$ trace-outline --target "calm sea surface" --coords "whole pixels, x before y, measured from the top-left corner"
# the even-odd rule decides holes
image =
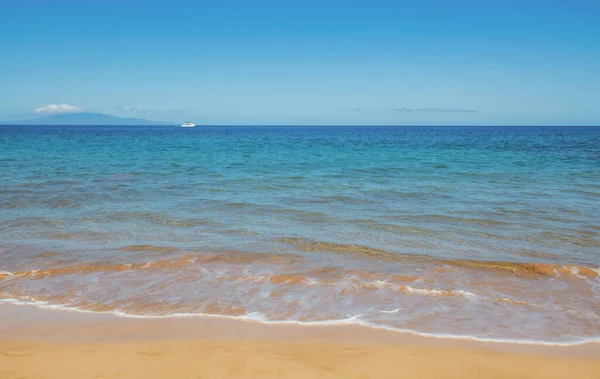
[[[0,127],[0,302],[24,303],[135,316],[164,316],[206,314],[258,319],[266,322],[351,323],[429,334],[496,340],[569,343],[600,339],[600,128],[350,127],[201,127],[190,129],[170,127]]]

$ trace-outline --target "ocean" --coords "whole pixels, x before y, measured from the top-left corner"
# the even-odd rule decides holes
[[[168,127],[0,126],[0,303],[29,304],[72,311],[107,312],[128,317],[176,317],[206,315],[280,323],[320,324],[355,323],[371,327],[443,337],[548,344],[575,344],[600,339],[600,128],[568,127]]]

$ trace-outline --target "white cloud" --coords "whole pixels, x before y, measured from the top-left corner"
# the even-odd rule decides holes
[[[83,109],[78,107],[66,104],[48,104],[40,107],[35,110],[36,113],[74,113],[83,111]]]
[[[118,109],[123,112],[148,112],[149,110],[149,109],[139,106],[119,106]]]

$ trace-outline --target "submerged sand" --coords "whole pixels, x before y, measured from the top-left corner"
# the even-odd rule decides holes
[[[600,344],[594,343],[569,347],[502,344],[418,337],[400,333],[379,331],[357,326],[303,326],[267,325],[251,322],[210,318],[160,319],[123,319],[107,315],[95,315],[43,310],[25,306],[0,305],[0,378],[195,378],[441,378],[600,378]]]

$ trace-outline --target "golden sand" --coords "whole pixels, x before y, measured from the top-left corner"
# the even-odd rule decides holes
[[[194,378],[395,378],[479,379],[484,378],[600,378],[600,344],[571,347],[543,347],[503,344],[491,344],[426,338],[349,326],[327,327],[275,326],[241,321],[206,318],[156,320],[136,319],[119,319],[114,317],[41,310],[3,305],[0,309],[0,378],[80,379],[85,378]]]
[[[474,378],[600,378],[600,360],[568,358],[553,358],[492,352],[460,348],[423,347],[388,345],[373,345],[296,342],[206,340],[183,340],[177,341],[160,340],[156,341],[107,343],[80,343],[6,342],[0,343],[0,378],[138,378],[303,378]]]

